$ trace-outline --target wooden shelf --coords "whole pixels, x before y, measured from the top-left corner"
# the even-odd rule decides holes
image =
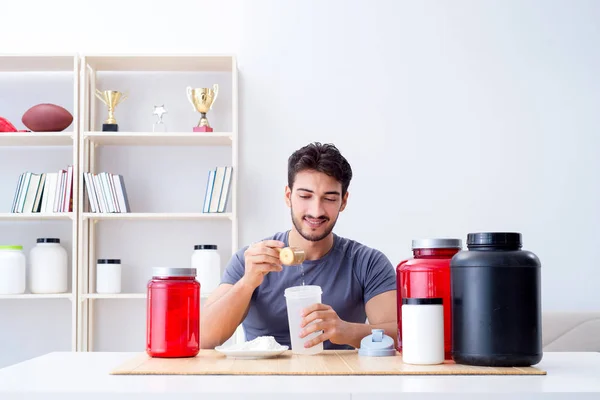
[[[28,56],[13,54],[15,55],[0,55],[0,72],[51,72],[55,71],[70,72],[74,72],[75,68],[76,54],[70,55],[53,55],[49,56],[43,55],[26,55]]]
[[[232,219],[232,214],[230,213],[83,213],[83,218],[91,220],[189,220]]]
[[[48,294],[33,294],[25,293],[27,294],[5,295],[0,293],[0,299],[26,300],[37,299],[72,299],[72,293]]]
[[[143,132],[116,132],[112,133],[102,132],[85,132],[84,139],[89,140],[94,143],[100,145],[144,146],[231,146],[232,142],[232,133],[221,133],[213,132],[209,133],[195,132],[179,132],[165,133]]]
[[[92,68],[97,71],[137,71],[141,72],[145,71],[154,72],[196,72],[200,71],[231,72],[233,69],[234,56],[220,55],[145,55],[114,55],[106,54],[102,55],[85,56],[85,62]]]
[[[73,218],[73,213],[71,212],[69,213],[0,213],[0,221],[21,220],[27,221],[48,220],[68,220]]]
[[[0,146],[70,146],[74,144],[73,133],[69,132],[4,132],[0,134]]]

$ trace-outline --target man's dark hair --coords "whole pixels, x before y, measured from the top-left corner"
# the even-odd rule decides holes
[[[288,187],[292,188],[297,173],[306,170],[313,170],[324,173],[335,178],[342,186],[342,197],[346,193],[352,178],[352,170],[350,165],[347,160],[343,157],[334,144],[322,144],[318,142],[314,142],[295,151],[288,159]]]

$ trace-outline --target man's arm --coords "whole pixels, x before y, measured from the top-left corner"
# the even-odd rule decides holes
[[[356,255],[358,265],[363,267],[355,269],[362,285],[365,299],[365,309],[369,323],[352,323],[341,320],[335,311],[330,306],[320,304],[314,305],[305,310],[304,316],[302,338],[312,332],[323,330],[322,334],[306,344],[307,348],[327,339],[336,344],[347,344],[359,349],[361,339],[372,333],[371,329],[384,329],[385,333],[397,343],[396,284],[395,270],[386,256],[380,251],[372,250]],[[305,326],[312,321],[319,319],[322,320],[310,326]]]
[[[366,303],[366,313],[369,324],[360,324],[350,323],[348,329],[348,335],[347,343],[356,348],[360,348],[360,341],[365,337],[371,334],[371,329],[384,329],[386,335],[390,336],[394,341],[394,346],[397,346],[397,315],[396,311],[397,307],[396,290],[392,290],[378,295],[374,297]]]
[[[201,347],[207,349],[211,349],[222,344],[232,336],[237,328],[244,320],[249,308],[250,301],[254,288],[246,284],[242,278],[238,282],[233,285],[229,284],[221,284],[209,298],[201,313]]]
[[[336,344],[346,344],[359,349],[361,340],[372,333],[371,329],[384,329],[386,335],[390,336],[394,341],[396,347],[397,338],[396,290],[391,290],[375,296],[366,303],[366,310],[368,322],[364,324],[358,323],[352,323],[341,320],[337,314],[330,306],[322,304],[317,304],[307,308],[303,315],[308,316],[303,320],[302,328],[307,327],[301,332],[301,338],[313,332],[323,330],[322,334],[307,342],[305,347],[311,347],[323,341],[328,340]],[[309,323],[318,319],[322,321],[306,327]]]
[[[272,240],[268,240],[251,245],[244,251],[243,255],[235,254],[225,272],[225,280],[210,297],[201,311],[201,348],[211,349],[222,344],[230,338],[248,313],[251,298],[255,289],[262,283],[264,276],[271,272],[277,272],[282,270],[279,254],[274,248],[284,246],[283,242]]]

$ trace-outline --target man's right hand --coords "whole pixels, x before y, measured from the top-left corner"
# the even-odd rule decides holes
[[[279,250],[285,246],[283,242],[275,240],[268,240],[255,243],[248,247],[244,253],[245,261],[245,273],[242,279],[249,285],[255,288],[261,284],[265,276],[270,272],[278,272],[282,270],[282,264],[279,257]]]

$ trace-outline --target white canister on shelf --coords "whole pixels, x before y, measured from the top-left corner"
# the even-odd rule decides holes
[[[191,267],[196,269],[197,273],[197,279],[200,283],[201,287],[201,292],[203,295],[207,295],[211,293],[219,286],[221,279],[221,263],[220,256],[217,250],[217,245],[211,244],[199,244],[194,246],[194,251],[192,255]]]
[[[103,294],[114,294],[121,293],[121,276],[122,274],[121,259],[98,259],[96,269],[96,293]]]
[[[444,344],[444,325],[443,302],[443,298],[402,298],[402,352],[403,362],[409,364],[427,365],[443,363],[445,355]]]
[[[68,290],[68,257],[67,252],[60,244],[60,239],[56,238],[37,238],[37,244],[31,250],[29,256],[29,261],[30,269],[29,273],[30,291],[35,294],[43,294],[66,293]]]
[[[26,257],[23,251],[23,247],[19,245],[0,245],[0,294],[24,294],[26,289]]]

